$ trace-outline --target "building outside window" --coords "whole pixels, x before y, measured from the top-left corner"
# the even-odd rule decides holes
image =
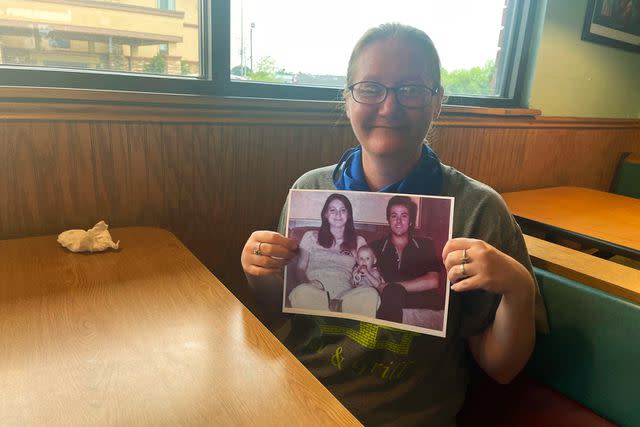
[[[199,70],[200,60],[199,27],[200,13],[198,0],[179,0],[182,10],[176,11],[176,0],[153,0],[110,2],[91,1],[85,3],[71,0],[49,1],[24,0],[19,2],[0,0],[0,44],[2,63],[6,65],[23,65],[48,67],[77,68],[135,73],[146,73],[151,64],[158,61],[159,50],[162,55],[164,74],[183,75],[184,69]],[[176,45],[169,56],[169,44]]]

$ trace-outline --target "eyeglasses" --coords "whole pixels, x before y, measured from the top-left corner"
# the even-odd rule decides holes
[[[424,108],[430,103],[431,97],[436,95],[439,90],[423,85],[416,85],[412,84],[395,87],[388,87],[376,82],[370,81],[362,81],[348,86],[354,100],[359,103],[366,104],[379,104],[385,101],[389,91],[395,92],[396,98],[399,104],[406,108]]]

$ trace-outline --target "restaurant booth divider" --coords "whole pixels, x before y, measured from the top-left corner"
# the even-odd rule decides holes
[[[612,185],[611,192],[622,195],[631,197],[640,198],[640,152],[634,153],[624,153],[617,168]]]

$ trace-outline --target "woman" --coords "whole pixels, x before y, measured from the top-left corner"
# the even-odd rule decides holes
[[[287,261],[295,256],[296,244],[277,233],[258,230],[249,237],[241,257],[243,268],[263,307],[272,304],[272,321],[287,321],[288,327],[279,329],[284,343],[363,424],[452,426],[463,402],[469,369],[467,346],[478,365],[499,382],[509,382],[524,366],[534,346],[534,300],[538,295],[529,260],[520,230],[497,193],[488,187],[441,163],[424,141],[432,122],[439,114],[444,92],[440,82],[439,56],[429,37],[422,31],[398,24],[386,24],[367,31],[354,47],[348,66],[345,100],[346,113],[360,145],[346,152],[337,165],[311,171],[300,177],[293,187],[375,191],[450,196],[456,197],[453,224],[453,238],[446,243],[442,255],[449,280],[453,283],[449,304],[446,339],[381,328],[361,322],[348,322],[312,316],[298,316],[288,319],[277,316],[277,291],[282,292],[282,283],[276,275]]]
[[[342,311],[374,317],[379,303],[378,292],[372,288],[353,289],[350,283],[357,250],[366,244],[365,238],[357,235],[354,224],[352,205],[346,196],[339,194],[331,194],[326,200],[321,213],[321,227],[316,231],[306,231],[300,242],[298,258],[294,268],[297,286],[289,293],[289,299],[292,307],[305,309]]]

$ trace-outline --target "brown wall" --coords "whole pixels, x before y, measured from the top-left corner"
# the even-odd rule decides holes
[[[608,191],[622,152],[640,151],[640,120],[618,120],[551,118],[542,117],[534,119],[514,119],[500,120],[485,118],[483,124],[470,126],[464,123],[464,119],[456,120],[444,119],[433,141],[433,147],[445,163],[452,165],[467,174],[490,185],[500,192],[564,185],[588,187]]]
[[[356,143],[346,123],[338,121],[334,106],[317,111],[280,112],[275,107],[268,112],[223,106],[213,110],[203,107],[147,107],[99,105],[0,102],[0,239],[56,233],[69,228],[87,228],[103,218],[112,227],[135,225],[161,226],[174,232],[237,296],[246,301],[247,295],[239,262],[240,248],[252,230],[274,227],[290,183],[306,170],[335,162],[344,149]],[[519,117],[462,116],[451,113],[442,117],[431,140],[442,160],[501,191],[560,185],[577,185],[607,190],[621,152],[640,151],[640,125],[639,121],[583,120]]]

